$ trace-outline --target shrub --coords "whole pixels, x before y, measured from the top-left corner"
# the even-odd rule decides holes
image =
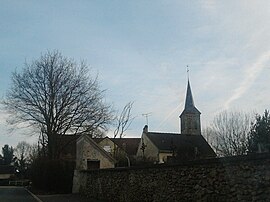
[[[74,162],[59,160],[52,160],[41,158],[39,158],[34,161],[31,167],[31,175],[32,185],[34,189],[34,190],[45,191],[43,192],[54,193],[70,193],[72,189],[73,171],[74,173],[75,164]]]

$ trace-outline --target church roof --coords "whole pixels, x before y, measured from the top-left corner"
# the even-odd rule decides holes
[[[193,98],[191,89],[189,79],[188,81],[186,95],[185,106],[184,110],[181,115],[185,112],[194,113],[200,113],[200,112],[195,106]]]
[[[212,148],[210,146],[207,142],[202,135],[188,135],[173,133],[167,133],[149,132],[145,132],[146,135],[157,148],[161,151],[167,152],[171,152],[172,150],[176,151],[180,151],[179,150],[184,152],[191,151],[193,152],[196,147],[201,157],[215,157],[216,155]]]

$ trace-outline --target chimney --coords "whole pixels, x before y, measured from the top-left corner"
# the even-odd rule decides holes
[[[143,129],[143,133],[147,133],[148,131],[148,125],[145,125]]]

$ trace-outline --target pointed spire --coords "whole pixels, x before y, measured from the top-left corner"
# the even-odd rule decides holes
[[[191,89],[189,79],[188,80],[186,95],[185,106],[184,111],[189,112],[198,112],[200,113],[198,109],[195,106],[193,98]]]
[[[186,94],[185,109],[189,109],[195,107],[194,103],[191,89],[190,84],[188,79],[188,82]]]

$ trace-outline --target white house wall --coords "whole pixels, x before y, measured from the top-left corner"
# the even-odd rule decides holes
[[[100,167],[101,169],[106,168],[114,168],[114,161],[112,161],[109,157],[108,159],[108,155],[104,155],[105,151],[101,151],[102,149],[97,146],[97,145],[86,137],[81,139],[77,142],[77,151],[76,153],[77,157],[76,164],[76,168],[79,170],[86,170],[87,168],[87,160],[99,160],[100,162]]]
[[[141,148],[142,148],[142,142],[144,142],[145,146],[146,146],[144,152],[144,157],[149,160],[158,161],[159,161],[159,151],[157,147],[152,143],[145,133],[143,133],[142,136],[138,149],[137,154],[138,157],[142,158],[143,156],[143,152]]]

